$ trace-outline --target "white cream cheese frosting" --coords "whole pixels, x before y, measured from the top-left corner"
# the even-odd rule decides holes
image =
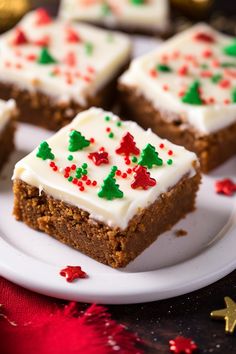
[[[222,34],[214,30],[206,24],[198,24],[190,29],[179,34],[167,41],[154,51],[148,54],[133,60],[129,69],[121,78],[121,83],[132,88],[149,100],[157,110],[161,110],[178,114],[201,134],[206,135],[222,129],[236,122],[236,41],[231,37]]]
[[[35,91],[40,91],[48,95],[56,101],[66,101],[73,100],[84,106],[87,102],[87,98],[96,94],[99,90],[103,88],[117,75],[122,67],[128,62],[131,48],[130,41],[125,35],[115,32],[111,32],[99,29],[95,27],[84,24],[71,24],[67,21],[51,19],[44,10],[40,9],[27,14],[20,22],[17,27],[0,36],[0,78],[1,82],[13,84],[20,88]]]
[[[10,120],[14,114],[16,109],[15,102],[13,99],[7,100],[9,101],[0,100],[0,133],[2,132],[7,124]]]
[[[92,108],[77,115],[73,121],[50,138],[27,156],[18,162],[15,167],[13,179],[19,179],[35,187],[53,197],[89,212],[91,218],[105,223],[110,226],[125,229],[130,221],[140,209],[146,208],[151,204],[161,195],[177,184],[186,175],[192,176],[196,174],[194,163],[197,159],[196,155],[182,147],[173,144],[166,140],[161,139],[150,130],[145,131],[134,122],[122,121],[115,115],[98,108]],[[75,131],[83,136],[84,147],[80,150],[75,151],[79,146],[71,146],[71,140],[70,135]],[[128,155],[127,151],[130,147],[130,142],[124,141],[127,137],[133,139],[131,146],[135,149]],[[157,166],[149,163],[158,157],[162,161]],[[126,149],[126,155],[122,155],[121,146]],[[146,147],[146,156],[142,158],[144,151]],[[48,159],[44,156],[45,148]],[[98,155],[97,161],[94,155]],[[108,183],[107,188],[103,186]]]
[[[141,1],[129,0],[94,0],[90,1],[84,0],[62,0],[59,15],[63,18],[70,20],[79,20],[92,22],[102,24],[104,24],[109,27],[121,26],[125,28],[147,30],[147,29],[164,31],[168,28],[169,6],[167,0],[145,0]]]

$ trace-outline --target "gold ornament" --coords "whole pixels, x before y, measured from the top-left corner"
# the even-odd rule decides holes
[[[28,0],[0,0],[0,31],[3,31],[8,29],[16,24],[19,20],[26,12],[30,10],[30,1]]]
[[[223,319],[226,321],[225,328],[225,332],[228,333],[233,333],[236,327],[236,303],[229,297],[225,297],[224,299],[226,306],[226,308],[224,309],[216,310],[211,312],[210,316],[214,319]]]

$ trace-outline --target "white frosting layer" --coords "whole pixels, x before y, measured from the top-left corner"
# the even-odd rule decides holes
[[[232,92],[236,86],[236,56],[229,56],[224,53],[224,48],[233,43],[233,38],[226,36],[215,31],[205,24],[199,24],[167,41],[156,50],[133,61],[129,69],[121,78],[122,83],[135,89],[139,93],[143,95],[150,101],[156,109],[160,109],[179,114],[203,135],[215,132],[236,122],[236,104],[232,102]],[[198,105],[183,103],[181,97],[188,89],[194,80],[198,80],[201,88],[201,96],[205,101],[203,105]],[[196,36],[200,33],[209,35],[214,39],[214,43],[196,39]],[[158,64],[163,64],[167,65],[171,68],[171,72],[164,72],[156,69]],[[214,78],[217,74],[221,75],[221,79],[214,83]],[[232,67],[223,67],[222,64],[231,63]]]
[[[37,20],[38,12],[34,11],[26,15],[16,27],[22,29],[28,40],[28,43],[15,45],[13,43],[17,33],[17,29],[13,29],[0,37],[0,80],[4,82],[16,84],[19,88],[30,90],[38,90],[50,96],[58,101],[68,101],[71,99],[82,105],[86,105],[87,98],[94,95],[117,75],[122,66],[126,64],[129,58],[131,48],[129,39],[124,35],[117,33],[113,33],[83,24],[70,24],[66,21],[56,20],[48,24],[38,25]],[[45,39],[45,37],[49,39],[48,52],[57,60],[56,64],[41,65],[37,61],[40,54],[42,47],[36,43],[40,40]],[[80,42],[74,42],[68,41],[68,34],[72,30],[80,38]]]
[[[168,2],[167,0],[150,0],[143,4],[135,4],[128,0],[107,0],[107,12],[104,8],[104,0],[95,0],[91,1],[77,0],[62,0],[59,14],[62,18],[87,21],[103,24],[110,27],[121,26],[128,28],[143,29],[153,29],[166,30],[168,23],[168,17],[169,13]]]
[[[196,155],[182,147],[173,144],[166,140],[161,139],[150,130],[145,131],[134,122],[123,122],[118,127],[120,121],[118,117],[95,107],[81,113],[67,126],[51,137],[47,141],[55,157],[54,162],[59,169],[55,173],[50,166],[50,160],[44,161],[40,158],[36,157],[37,149],[24,158],[16,164],[13,179],[20,179],[59,200],[64,201],[89,212],[91,218],[101,221],[111,226],[117,226],[124,230],[131,219],[141,208],[145,208],[155,201],[161,193],[165,193],[170,188],[177,184],[186,174],[195,175],[193,164],[196,159]],[[136,165],[133,161],[129,166],[125,162],[124,156],[120,155],[115,152],[120,145],[121,139],[127,132],[131,133],[140,151],[148,144],[152,144],[163,160],[163,166],[154,166],[148,170],[152,178],[156,180],[156,185],[146,190],[140,189],[132,189],[131,184],[134,179],[134,170],[130,174],[127,169],[133,169]],[[123,198],[110,200],[98,197],[98,192],[101,188],[103,181],[111,171],[112,166],[117,166],[121,172],[121,176],[115,176],[119,188],[124,194]],[[82,180],[85,191],[80,191],[79,187],[68,180],[68,175],[64,177],[65,167],[75,164],[77,169],[84,163],[88,163],[87,177],[92,183],[95,179],[97,186],[88,185]],[[69,132],[75,129],[82,133],[87,140],[94,138],[94,142],[82,150],[72,153],[68,151]],[[89,153],[98,151],[102,146],[109,155],[109,164],[102,164],[98,166],[88,157]],[[68,161],[68,155],[73,155],[73,161]],[[170,166],[167,162],[171,158],[173,162]],[[110,121],[105,120],[106,115],[110,117]],[[113,138],[109,137],[110,132],[114,134]],[[125,179],[123,173],[128,173]],[[161,149],[160,144],[165,144]]]
[[[15,103],[16,102],[12,99],[8,101],[0,100],[0,133],[2,132],[6,125],[7,124],[14,114],[16,108]]]

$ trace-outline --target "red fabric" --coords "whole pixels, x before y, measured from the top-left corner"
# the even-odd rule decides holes
[[[3,354],[72,354],[109,354],[113,353],[130,354],[143,354],[142,349],[137,349],[137,345],[140,341],[138,337],[131,333],[123,326],[113,321],[105,308],[97,305],[92,305],[86,308],[84,305],[73,302],[63,304],[61,301],[39,295],[19,287],[0,277],[0,322],[0,353]]]

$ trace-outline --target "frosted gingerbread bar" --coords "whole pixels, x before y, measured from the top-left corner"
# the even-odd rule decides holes
[[[147,247],[156,240],[157,236],[169,229],[189,212],[194,209],[194,203],[200,180],[197,158],[195,154],[156,136],[151,130],[145,131],[134,122],[123,122],[115,115],[97,108],[92,108],[79,114],[72,122],[46,141],[42,142],[38,148],[16,164],[14,174],[14,214],[17,220],[23,221],[32,228],[46,232],[62,242],[75,248],[98,261],[113,267],[124,267]]]
[[[11,152],[13,151],[14,147],[14,138],[15,126],[16,108],[14,100],[10,100],[6,102],[7,101],[0,100],[0,169],[1,169],[3,165],[7,160]]]
[[[130,55],[130,41],[125,35],[114,33],[83,24],[71,24],[62,20],[53,20],[42,8],[26,15],[14,29],[0,36],[0,97],[6,99],[12,97],[16,98],[20,114],[20,120],[47,128],[52,130],[56,130],[70,122],[77,113],[94,105],[105,107],[112,105],[112,101],[116,92],[116,79],[127,65]]]
[[[59,16],[67,20],[75,20],[98,24],[110,28],[118,28],[130,32],[157,34],[166,35],[169,30],[169,5],[167,0],[104,0],[94,0],[90,1],[80,0],[62,0],[59,13]]]
[[[195,152],[200,157],[202,171],[208,172],[232,156],[236,154],[236,42],[234,38],[221,34],[204,24],[200,24],[172,38],[155,51],[133,61],[130,67],[120,80],[120,91],[125,115],[130,119],[134,119],[145,128],[151,127],[157,134],[170,140],[174,143],[183,145],[188,149]]]

